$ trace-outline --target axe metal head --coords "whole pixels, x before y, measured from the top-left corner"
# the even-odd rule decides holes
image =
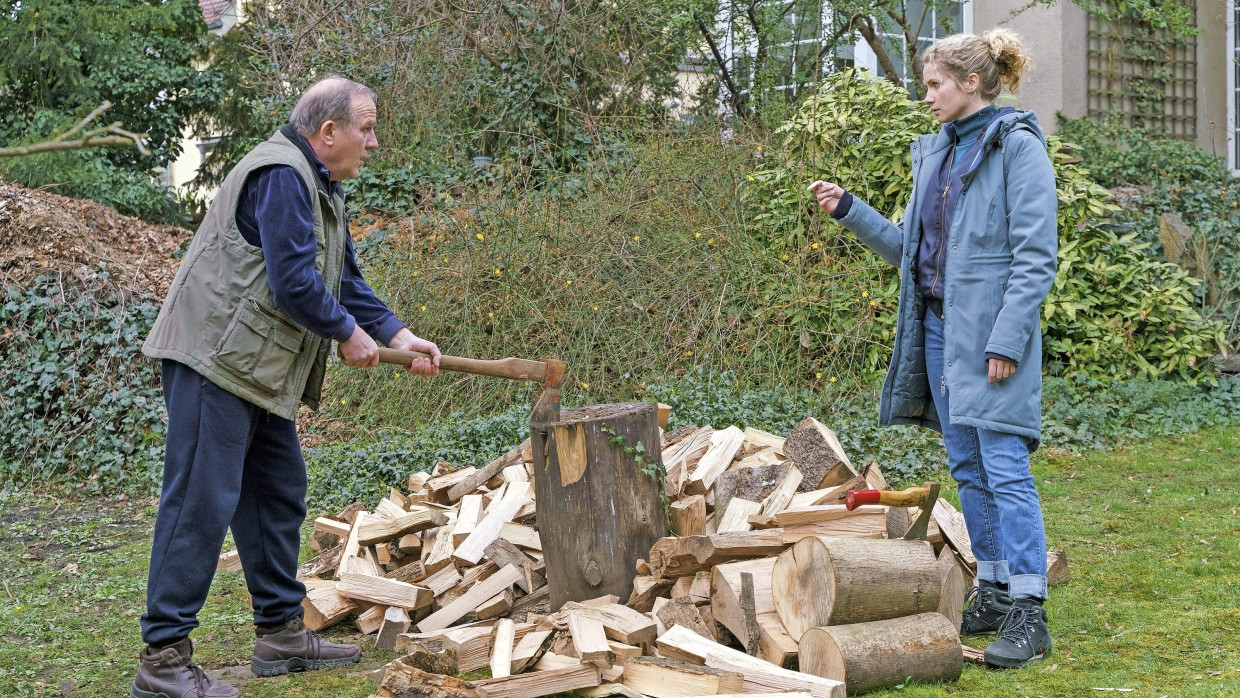
[[[544,359],[543,362],[546,368],[545,375],[542,382],[543,390],[533,409],[531,417],[531,424],[545,424],[558,422],[560,414],[561,386],[566,369],[564,362],[554,359]]]
[[[907,540],[924,540],[927,535],[929,522],[939,494],[940,487],[938,483],[928,482],[924,485],[930,489],[921,507],[919,516],[901,538]]]

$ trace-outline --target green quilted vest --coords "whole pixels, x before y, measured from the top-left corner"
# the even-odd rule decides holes
[[[248,174],[256,169],[275,164],[295,166],[312,194],[317,249],[315,266],[332,293],[338,295],[348,232],[343,196],[330,196],[318,187],[318,174],[293,142],[279,132],[245,156],[224,181],[191,243],[142,352],[151,357],[171,359],[186,364],[221,388],[272,413],[294,420],[300,402],[318,408],[331,341],[312,334],[274,306],[262,250],[246,242],[236,224],[236,209]]]

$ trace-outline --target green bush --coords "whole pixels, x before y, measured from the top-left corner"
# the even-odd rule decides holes
[[[1210,270],[1197,289],[1195,303],[1205,317],[1219,317],[1226,327],[1226,343],[1233,347],[1240,343],[1240,240],[1234,232],[1240,228],[1240,185],[1231,175],[1223,158],[1216,157],[1191,143],[1124,126],[1116,120],[1061,119],[1060,137],[1071,143],[1090,176],[1104,186],[1124,189],[1125,205],[1112,215],[1116,223],[1130,228],[1136,239],[1161,254],[1160,224],[1162,213],[1175,213],[1193,230],[1199,265]]]
[[[0,336],[0,423],[7,425],[0,437],[0,480],[5,488],[38,488],[59,484],[72,491],[150,490],[161,468],[164,440],[163,408],[155,363],[142,358],[138,350],[158,312],[158,306],[115,285],[106,269],[98,268],[80,278],[43,276],[25,289],[6,288],[0,323],[5,329]]]
[[[824,93],[808,99],[787,126],[778,165],[757,171],[746,196],[754,203],[753,234],[788,254],[806,254],[814,261],[800,275],[772,291],[772,304],[797,310],[788,315],[809,342],[838,361],[843,347],[869,346],[869,351],[860,355],[843,352],[845,373],[865,376],[882,368],[888,358],[895,318],[896,274],[837,225],[826,225],[805,185],[815,179],[832,179],[897,221],[911,193],[910,141],[934,127],[923,104],[910,102],[900,90],[861,71],[846,71],[828,79]],[[1225,338],[1221,324],[1203,320],[1192,299],[1196,280],[1150,254],[1145,248],[1100,226],[1115,209],[1107,191],[1089,179],[1085,170],[1060,151],[1061,143],[1053,137],[1048,145],[1056,172],[1059,202],[1060,269],[1044,310],[1045,357],[1052,365],[1101,377],[1172,376],[1195,381],[1213,375],[1210,360]]]

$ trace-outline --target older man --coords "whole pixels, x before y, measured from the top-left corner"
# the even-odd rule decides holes
[[[253,602],[257,638],[251,666],[254,673],[267,676],[358,662],[359,647],[325,642],[301,623],[305,586],[295,579],[307,477],[294,422],[300,402],[317,408],[332,340],[338,341],[345,364],[366,368],[378,365],[377,340],[389,346],[432,354],[409,367],[412,374],[438,375],[439,348],[407,329],[364,282],[354,256],[340,181],[357,176],[368,154],[377,147],[375,95],[358,83],[333,76],[308,88],[294,108],[291,123],[246,155],[225,180],[191,244],[143,350],[162,361],[163,387],[169,418],[163,489],[155,526],[142,635],[146,644],[131,693],[132,698],[220,698],[240,695],[236,689],[208,678],[192,661],[191,632],[207,596],[225,533],[231,526]]]

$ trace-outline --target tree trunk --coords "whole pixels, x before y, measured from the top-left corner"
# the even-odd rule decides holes
[[[800,670],[810,674],[845,682],[848,695],[894,686],[910,678],[919,682],[953,681],[959,678],[963,664],[963,654],[957,630],[948,619],[937,613],[924,613],[888,620],[839,626],[811,628],[802,636],[800,644]]]
[[[655,404],[629,403],[585,407],[562,411],[559,422],[531,425],[536,503],[552,612],[568,601],[582,601],[610,594],[624,599],[630,596],[636,562],[648,554],[653,544],[668,532],[668,519],[660,497],[663,477],[642,471],[653,463],[661,467],[660,438]]]
[[[771,585],[773,601],[780,619],[792,637],[799,640],[802,634],[812,627],[868,622],[939,610],[942,579],[932,546],[924,541],[848,539],[809,537],[799,541],[790,549],[780,554],[773,568]]]

